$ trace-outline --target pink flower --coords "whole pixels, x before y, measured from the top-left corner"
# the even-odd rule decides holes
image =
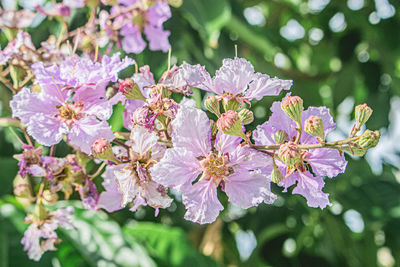
[[[224,59],[223,64],[219,70],[217,70],[215,75],[212,79],[210,75],[202,65],[192,65],[185,63],[181,66],[184,78],[190,85],[200,89],[215,93],[221,96],[224,101],[235,99],[240,103],[248,102],[253,99],[259,100],[265,96],[271,96],[278,95],[283,90],[289,90],[292,84],[292,80],[281,80],[276,77],[272,78],[266,74],[256,73],[252,64],[244,58],[235,57],[234,59]]]
[[[284,187],[284,193],[291,186],[297,183],[292,192],[304,196],[307,200],[307,204],[311,207],[319,207],[323,209],[328,205],[331,205],[328,198],[329,194],[322,192],[325,183],[323,177],[324,176],[332,178],[345,171],[347,163],[343,155],[334,149],[322,148],[324,149],[316,149],[302,150],[300,166],[294,169],[288,169],[286,165],[279,161],[275,161],[282,173],[286,173],[290,175],[278,184]],[[268,121],[258,127],[254,132],[253,137],[257,145],[275,145],[274,136],[275,132],[279,130],[285,131],[288,136],[286,142],[295,140],[297,133],[295,129],[296,123],[283,112],[280,102],[274,102],[271,108],[272,114]],[[324,107],[310,107],[302,113],[302,126],[306,120],[311,116],[318,116],[322,119],[325,130],[325,135],[336,127],[330,114],[328,109]],[[318,138],[303,131],[299,144],[318,144]],[[312,173],[305,168],[305,164],[311,167]],[[272,166],[264,171],[272,172]]]
[[[148,170],[155,162],[159,161],[165,150],[161,145],[157,144],[157,135],[140,126],[135,126],[132,131],[131,138],[131,146],[133,153],[133,158],[131,162],[127,164],[108,166],[106,171],[103,176],[104,180],[103,185],[107,191],[102,192],[100,196],[98,207],[103,208],[110,212],[123,208],[132,201],[131,211],[136,211],[138,207],[148,205],[156,209],[156,216],[159,208],[166,208],[171,204],[172,200],[167,194],[167,189],[153,180]]]
[[[39,222],[34,219],[32,215],[28,215],[25,220],[26,222],[30,222],[31,224],[25,232],[21,242],[24,246],[24,250],[27,251],[29,258],[38,262],[45,251],[52,250],[57,250],[53,245],[61,241],[56,234],[55,230],[60,226],[66,229],[72,229],[74,228],[70,221],[70,217],[72,216],[73,212],[73,207],[68,207],[65,209],[59,209],[54,212],[48,214],[47,218]]]
[[[28,88],[24,88],[14,96],[10,104],[14,117],[18,117],[27,127],[28,133],[42,145],[49,146],[59,143],[65,133],[69,143],[80,148],[83,153],[91,154],[90,147],[94,141],[101,137],[110,141],[115,138],[107,121],[112,113],[112,106],[123,99],[122,95],[118,94],[111,99],[107,100],[105,88],[110,81],[116,81],[118,71],[129,65],[133,61],[125,59],[121,62],[118,55],[111,58],[104,57],[101,64],[82,59],[75,58],[65,61],[59,66],[55,65],[45,68],[42,63],[38,63],[33,66],[36,79],[42,90],[40,93],[32,92]]]
[[[166,151],[164,158],[151,169],[151,175],[155,181],[165,186],[174,188],[181,192],[183,202],[187,209],[185,218],[201,224],[213,222],[223,208],[217,197],[217,191],[218,185],[228,195],[229,201],[245,209],[263,203],[271,203],[277,198],[270,190],[270,183],[266,176],[261,173],[259,169],[271,164],[271,158],[257,151],[239,144],[242,138],[218,133],[216,142],[212,145],[210,125],[207,115],[202,111],[191,107],[181,106],[175,119],[172,123],[173,131],[172,139],[173,143],[173,148]]]

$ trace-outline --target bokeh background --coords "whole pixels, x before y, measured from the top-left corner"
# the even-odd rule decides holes
[[[367,125],[370,130],[380,129],[382,134],[381,143],[363,158],[347,156],[348,164],[346,173],[326,181],[325,192],[329,192],[333,206],[322,210],[307,207],[304,197],[281,192],[281,188],[273,185],[273,191],[280,196],[274,205],[263,205],[245,211],[231,205],[222,197],[226,207],[219,219],[211,225],[199,225],[183,220],[184,208],[177,194],[175,203],[155,217],[153,208],[143,208],[134,214],[126,209],[112,214],[82,210],[78,202],[73,200],[59,205],[72,205],[76,207],[75,223],[77,231],[58,231],[63,241],[55,252],[47,252],[39,263],[29,261],[19,242],[25,229],[21,204],[12,197],[13,183],[17,170],[17,162],[11,156],[20,151],[20,145],[7,128],[0,128],[0,266],[236,266],[400,266],[400,142],[400,2],[396,0],[267,0],[184,0],[181,8],[172,8],[173,17],[164,24],[171,32],[172,62],[178,64],[184,61],[203,64],[213,74],[220,66],[223,58],[236,56],[234,45],[238,45],[238,56],[247,58],[254,64],[256,71],[287,79],[293,79],[292,93],[304,99],[305,106],[328,106],[337,123],[337,129],[328,137],[332,139],[345,138],[351,129],[354,105],[366,102],[375,111]],[[139,55],[131,55],[140,65],[149,64],[153,72],[160,76],[167,66],[167,54],[147,50]],[[56,21],[43,20],[29,29],[36,46],[60,30]],[[250,129],[268,119],[271,103],[282,98],[283,94],[252,103],[256,119]],[[88,16],[89,9],[73,11],[69,24],[70,30],[83,25]],[[11,115],[8,105],[10,96],[4,87],[0,87],[1,96],[0,115],[4,117]],[[116,107],[116,115],[111,119],[114,129],[121,129],[120,107]],[[194,96],[200,108],[204,93],[196,90]],[[69,150],[62,143],[57,150],[59,156],[65,155]],[[1,48],[7,43],[5,37],[0,34]],[[28,0],[18,2],[21,6],[30,4]],[[100,189],[101,179],[96,179]]]

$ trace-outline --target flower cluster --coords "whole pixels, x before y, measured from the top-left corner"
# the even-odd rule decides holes
[[[36,49],[29,34],[20,29],[29,26],[29,22],[15,20],[21,11],[1,11],[2,21],[10,35],[8,44],[0,53],[1,81],[13,94],[10,104],[13,125],[25,136],[24,140],[15,133],[21,143],[22,153],[15,155],[19,168],[14,190],[15,195],[31,203],[35,211],[28,208],[26,221],[29,225],[22,240],[30,258],[38,261],[45,251],[56,249],[54,245],[61,241],[55,231],[58,227],[73,228],[68,218],[72,215],[71,207],[50,212],[61,194],[67,200],[74,192],[79,195],[84,208],[112,212],[125,208],[135,213],[142,205],[154,208],[156,216],[173,202],[175,196],[186,208],[185,219],[201,224],[213,223],[224,209],[225,200],[243,209],[275,202],[279,188],[305,197],[308,206],[322,209],[330,205],[329,194],[324,191],[325,179],[335,177],[344,172],[347,164],[344,152],[360,157],[379,142],[380,132],[368,130],[358,134],[373,112],[365,103],[355,108],[355,124],[347,139],[329,142],[326,135],[336,127],[328,109],[324,107],[310,107],[304,110],[302,98],[288,94],[279,102],[272,103],[270,118],[251,132],[246,127],[253,122],[252,101],[291,90],[292,82],[257,72],[248,60],[237,57],[225,59],[213,77],[202,65],[183,64],[169,66],[157,81],[147,65],[139,67],[131,57],[121,59],[119,51],[110,55],[111,50],[121,48],[128,53],[140,53],[146,46],[143,35],[148,39],[150,50],[168,51],[170,47],[168,40],[170,32],[163,29],[163,24],[171,15],[168,2],[163,0],[118,0],[113,6],[107,1],[97,1],[71,0],[47,6],[35,6],[36,11],[49,17],[54,17],[65,23],[71,8],[80,8],[86,5],[94,5],[94,11],[86,25],[73,32],[67,32],[68,26],[57,38],[51,36]],[[194,94],[193,89],[207,92],[204,103],[189,98]],[[59,143],[71,147],[68,155],[55,152]],[[95,179],[101,179],[103,188],[97,188]],[[122,122],[116,131],[112,121]],[[105,54],[99,51],[99,47],[107,47]],[[33,11],[29,11],[26,20],[31,19]],[[69,40],[75,41],[73,49],[69,44]],[[103,5],[111,5],[106,11]]]

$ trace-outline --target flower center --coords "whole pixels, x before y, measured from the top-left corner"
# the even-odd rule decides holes
[[[59,120],[64,122],[65,123],[69,126],[71,126],[73,122],[82,118],[82,116],[83,104],[79,103],[64,103],[62,106],[58,107],[59,112],[56,116]]]
[[[226,176],[229,174],[229,169],[227,165],[228,160],[226,156],[219,156],[214,153],[210,153],[207,157],[200,161],[200,165],[202,166],[203,170],[203,174],[202,179],[210,180],[211,178],[218,185],[224,178]]]

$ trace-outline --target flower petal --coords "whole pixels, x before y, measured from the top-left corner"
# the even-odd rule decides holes
[[[184,148],[191,152],[196,156],[203,156],[207,155],[211,148],[211,135],[210,122],[205,112],[199,109],[187,106],[181,105],[176,116],[172,123],[173,132],[172,135],[172,140],[174,147]]]
[[[254,72],[254,67],[250,62],[243,58],[236,57],[233,59],[228,58],[223,60],[223,63],[220,69],[216,71],[216,74],[213,80],[214,82],[214,86],[220,90],[236,95],[245,91],[253,78]]]
[[[193,154],[186,150],[181,148],[173,148],[167,150],[164,156],[159,163],[155,164],[150,170],[153,180],[162,185],[169,187],[179,187],[184,185],[191,184],[201,173],[201,167],[198,160]]]
[[[276,77],[272,78],[268,75],[259,73],[257,73],[253,76],[253,80],[250,84],[248,89],[245,94],[246,97],[251,100],[252,99],[261,100],[265,96],[273,96],[278,95],[283,90],[289,90],[292,85],[292,80],[281,80]]]
[[[149,151],[157,142],[158,138],[155,132],[150,132],[146,129],[138,125],[134,127],[133,128],[131,132],[130,139],[132,143],[131,146],[133,151],[141,155],[143,155]]]
[[[277,199],[276,195],[271,192],[269,179],[267,177],[256,172],[241,172],[239,173],[235,173],[231,175],[226,178],[224,186],[224,190],[229,197],[229,201],[242,208],[247,209],[253,206],[256,206],[263,202],[269,204],[273,203]]]
[[[192,221],[201,224],[211,223],[215,221],[223,207],[219,201],[217,195],[217,189],[215,185],[211,180],[207,181],[203,180],[196,183],[187,188],[182,194],[182,201],[185,206],[187,210],[184,219]]]
[[[314,173],[321,176],[327,176],[331,178],[336,176],[339,174],[344,172],[346,168],[347,162],[344,155],[340,155],[339,151],[334,149],[322,148],[320,149],[310,149],[308,154],[306,160],[311,166]]]

